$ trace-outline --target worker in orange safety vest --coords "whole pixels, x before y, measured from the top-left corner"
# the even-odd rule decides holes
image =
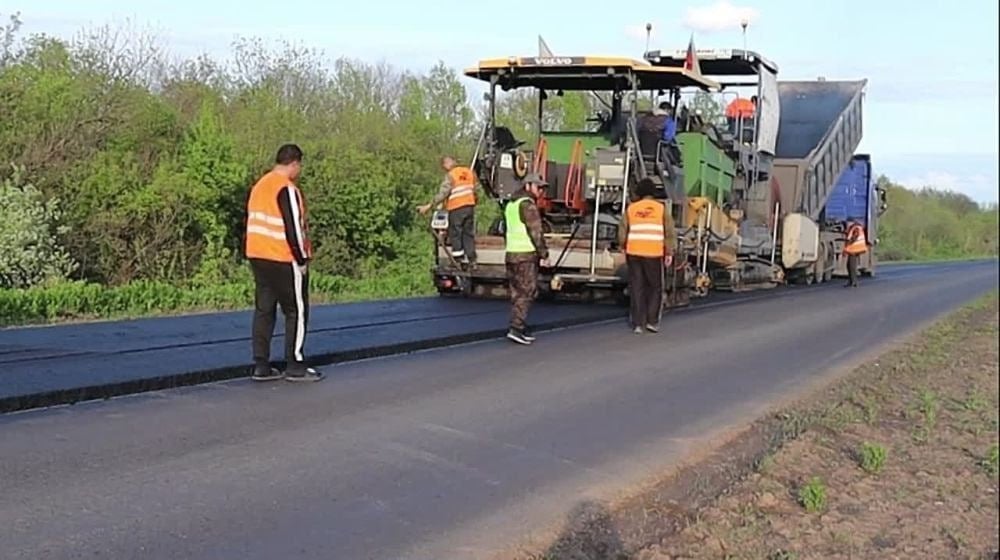
[[[643,334],[643,328],[650,332],[658,332],[663,300],[664,268],[672,263],[676,235],[672,216],[664,203],[654,199],[655,186],[651,179],[645,177],[637,184],[635,192],[637,200],[629,204],[619,231],[619,240],[624,244],[628,269],[631,325],[635,334]]]
[[[305,200],[295,182],[301,172],[302,150],[294,144],[285,144],[278,151],[274,167],[251,188],[247,200],[245,255],[249,259],[255,282],[255,309],[252,326],[252,345],[255,365],[252,374],[253,381],[265,381],[284,378],[290,381],[319,381],[323,375],[306,365],[303,352],[308,316],[308,264],[312,257],[312,246],[308,235]],[[280,304],[285,320],[285,345],[286,371],[282,373],[270,366],[270,350],[276,316],[276,308]]]
[[[476,176],[472,169],[457,164],[454,158],[446,156],[441,159],[441,166],[446,175],[437,193],[431,203],[417,207],[420,214],[426,214],[433,207],[443,203],[448,213],[448,237],[451,248],[451,254],[457,261],[467,263],[471,267],[475,267],[477,257],[475,243]]]
[[[846,240],[843,252],[847,257],[847,265],[849,280],[844,287],[858,287],[858,267],[860,256],[868,251],[867,241],[864,227],[859,224],[856,220],[850,220],[846,232]]]
[[[753,142],[754,119],[757,112],[757,108],[758,98],[753,95],[750,99],[738,97],[728,104],[725,110],[725,114],[730,131],[735,136],[743,136],[738,140],[741,142]]]

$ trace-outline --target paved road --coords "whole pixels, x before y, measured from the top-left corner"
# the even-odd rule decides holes
[[[180,385],[245,376],[251,359],[249,333],[250,311],[0,330],[0,412],[173,387]],[[502,301],[460,300],[431,298],[318,306],[312,311],[306,351],[324,364],[363,356],[382,355],[494,336],[508,323],[509,306]],[[539,305],[539,326],[590,321],[621,315],[621,309],[613,306]],[[279,324],[271,355],[280,360],[283,356],[283,325]]]
[[[604,499],[677,461],[702,439],[759,414],[762,407],[803,387],[822,373],[997,285],[997,263],[894,268],[855,291],[833,286],[784,291],[745,301],[725,301],[671,315],[660,336],[634,336],[619,324],[590,325],[549,333],[528,349],[496,341],[332,367],[327,382],[305,386],[282,383],[259,385],[240,380],[0,417],[0,550],[7,559],[86,558],[428,558],[478,558],[563,516],[586,499]]]

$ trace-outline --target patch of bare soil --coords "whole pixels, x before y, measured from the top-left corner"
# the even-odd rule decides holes
[[[702,462],[686,468],[654,488],[610,510],[584,516],[545,552],[530,558],[624,560],[729,559],[791,560],[820,559],[1000,559],[998,489],[998,299],[995,293],[929,329],[901,347],[859,368],[843,381],[775,417],[765,418]]]
[[[825,410],[813,427],[762,462],[757,471],[699,513],[696,522],[659,546],[651,547],[635,556],[643,560],[690,558],[828,559],[838,558],[995,558],[998,547],[997,441],[998,437],[998,326],[997,299],[992,298],[932,328],[907,346],[857,370],[845,387],[847,397]]]

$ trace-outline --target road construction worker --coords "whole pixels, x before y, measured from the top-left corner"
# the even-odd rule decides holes
[[[655,185],[650,178],[644,178],[636,185],[635,194],[637,199],[629,204],[619,231],[619,241],[625,248],[629,279],[630,309],[630,322],[634,333],[642,334],[644,329],[650,332],[658,332],[663,300],[664,268],[671,265],[676,235],[672,217],[664,203],[654,199]]]
[[[512,307],[507,338],[517,343],[528,345],[536,339],[526,323],[527,316],[532,303],[537,296],[539,270],[539,266],[547,266],[548,252],[543,233],[541,218],[535,201],[548,184],[537,174],[529,174],[522,181],[523,191],[506,204],[504,211],[505,235],[505,260]]]
[[[302,150],[294,144],[285,144],[278,150],[274,167],[251,188],[247,200],[245,255],[249,259],[255,282],[255,309],[252,326],[252,345],[254,361],[252,380],[263,381],[285,378],[290,381],[319,381],[323,375],[306,365],[303,350],[309,310],[308,287],[308,264],[312,257],[312,248],[308,233],[305,200],[295,183],[301,172]],[[286,371],[282,373],[270,365],[270,352],[277,307],[280,303],[285,320],[285,345]]]
[[[738,97],[731,102],[726,108],[725,113],[730,130],[733,135],[739,137],[742,131],[743,138],[739,138],[741,142],[753,142],[752,135],[758,100],[756,96],[752,96],[749,100],[746,98]]]
[[[847,266],[849,279],[845,287],[858,287],[858,268],[860,256],[868,251],[866,236],[864,227],[854,220],[850,220],[846,232],[846,240],[843,252],[847,257]]]
[[[476,263],[475,232],[476,179],[475,174],[470,168],[457,165],[453,157],[446,156],[441,159],[441,167],[447,173],[431,203],[418,207],[420,213],[425,214],[433,207],[444,203],[448,214],[448,237],[451,248],[451,254],[458,262],[466,262],[473,268]]]

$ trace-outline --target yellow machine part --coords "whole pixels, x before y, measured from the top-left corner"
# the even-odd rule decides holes
[[[739,233],[739,224],[710,200],[704,197],[692,197],[687,200],[688,210],[685,214],[685,222],[684,227],[696,233],[704,232],[706,228],[714,234],[709,250],[709,262],[717,266],[726,267],[734,265],[737,261],[737,253],[741,240]],[[702,251],[704,247],[698,247],[698,252]]]

